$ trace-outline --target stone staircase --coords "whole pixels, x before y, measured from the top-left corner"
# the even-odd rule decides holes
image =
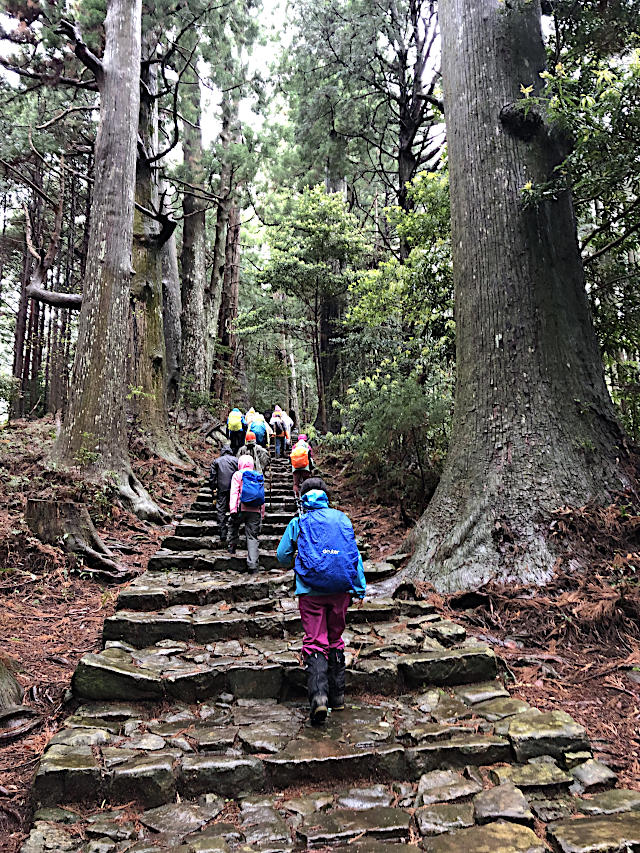
[[[303,671],[299,663],[301,631],[291,575],[276,566],[275,548],[295,508],[287,463],[276,461],[261,544],[261,572],[247,575],[244,551],[233,555],[217,549],[217,527],[208,489],[202,488],[189,512],[150,560],[148,570],[119,594],[117,613],[104,621],[104,651],[83,656],[72,679],[76,709],[47,746],[35,779],[36,821],[22,852],[67,851],[87,853],[130,853],[326,849],[375,853],[412,845],[436,853],[535,853],[548,850],[576,853],[640,850],[640,792],[616,789],[616,774],[592,757],[586,731],[563,712],[541,712],[509,694],[499,677],[500,665],[494,653],[423,601],[377,598],[374,584],[396,572],[395,562],[364,562],[370,591],[366,604],[349,610],[347,630],[348,699],[346,711],[331,714],[322,729],[308,725]]]

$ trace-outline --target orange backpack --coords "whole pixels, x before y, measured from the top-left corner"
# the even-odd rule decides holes
[[[309,455],[307,446],[303,444],[297,444],[291,452],[290,456],[292,467],[297,470],[307,468],[309,464]]]

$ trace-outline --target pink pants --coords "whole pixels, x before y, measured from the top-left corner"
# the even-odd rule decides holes
[[[346,613],[351,600],[351,593],[338,593],[327,595],[302,594],[298,596],[300,614],[304,631],[303,654],[309,654],[316,651],[322,652],[327,657],[329,649],[345,649],[342,634],[345,628]]]

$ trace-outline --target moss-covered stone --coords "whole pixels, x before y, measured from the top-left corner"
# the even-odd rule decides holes
[[[577,723],[565,712],[556,710],[542,713],[532,711],[515,715],[509,724],[508,733],[518,760],[525,761],[533,757],[545,755],[561,758],[566,751],[578,751],[590,748],[584,727]]]
[[[504,784],[511,783],[520,789],[558,790],[567,789],[574,780],[554,763],[548,762],[542,762],[533,764],[513,765],[493,768],[490,772],[493,780],[496,784]]]
[[[459,830],[423,840],[423,847],[429,853],[548,853],[544,844],[534,833],[531,829],[514,823],[499,821],[483,826],[476,826],[466,829]]]
[[[482,791],[475,796],[473,802],[475,818],[479,824],[483,824],[498,820],[512,821],[533,827],[534,818],[526,799],[521,790],[508,783]]]
[[[634,810],[640,810],[640,791],[621,789],[614,789],[596,794],[589,798],[583,798],[577,801],[579,811],[585,814],[594,816],[614,814]]]
[[[417,808],[414,814],[417,829],[422,836],[430,836],[437,835],[454,830],[468,827],[474,824],[473,804],[469,803],[438,803]]]
[[[378,807],[359,811],[342,809],[319,815],[314,815],[296,831],[300,840],[309,847],[316,847],[344,842],[361,835],[373,838],[401,840],[408,838],[410,819],[410,814],[400,809]]]
[[[565,821],[551,825],[547,830],[547,834],[560,853],[626,853],[640,849],[640,814],[635,812],[595,817],[586,817],[582,819]]]

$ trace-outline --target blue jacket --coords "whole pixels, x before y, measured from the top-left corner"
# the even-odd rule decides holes
[[[282,537],[277,549],[277,559],[282,567],[291,567],[294,561],[299,533],[299,517],[295,516],[289,523]],[[301,501],[304,508],[308,513],[316,509],[328,506],[328,498],[325,492],[321,490],[311,490],[303,495]],[[356,597],[363,598],[365,594],[366,586],[362,557],[358,554],[357,579],[353,592]],[[326,593],[316,592],[304,583],[296,573],[296,595],[307,594],[314,594],[321,595]]]

